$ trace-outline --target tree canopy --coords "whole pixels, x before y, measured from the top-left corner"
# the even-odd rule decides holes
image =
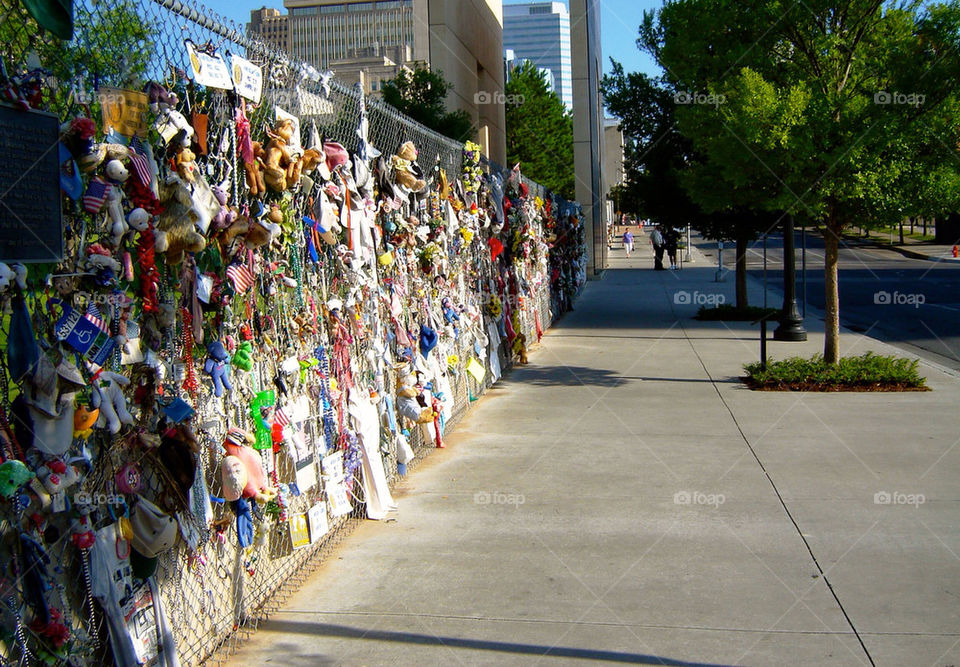
[[[387,103],[431,129],[455,140],[462,142],[472,139],[475,133],[475,129],[468,114],[464,110],[447,111],[446,98],[454,85],[444,78],[441,70],[433,71],[419,64],[413,71],[401,70],[395,78],[384,82],[382,89],[382,97]]]
[[[520,163],[523,173],[553,191],[570,200],[575,199],[575,180],[573,152],[573,126],[572,117],[556,93],[550,89],[543,75],[532,62],[527,61],[513,70],[505,87],[506,99],[506,130],[507,158],[509,165]]]

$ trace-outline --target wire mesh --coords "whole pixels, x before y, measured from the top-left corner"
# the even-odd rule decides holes
[[[300,118],[304,141],[311,130],[356,152],[365,109],[368,143],[388,157],[409,140],[417,146],[419,164],[427,173],[437,165],[454,181],[465,171],[464,146],[423,126],[354,87],[348,88],[252,37],[198,3],[179,0],[76,1],[75,39],[64,43],[40,29],[18,0],[0,0],[0,54],[7,73],[22,93],[37,79],[44,89],[43,107],[64,121],[78,115],[99,118],[103,89],[140,90],[147,81],[158,81],[180,97],[178,109],[193,122],[202,117],[208,128],[206,151],[197,156],[197,167],[211,183],[223,185],[235,207],[244,211],[258,204],[243,188],[244,174],[237,143],[236,109],[241,104],[235,94],[195,85],[184,42],[249,59],[264,71],[263,104],[248,108],[251,136],[268,136],[277,106]],[[143,472],[143,488],[159,502],[174,503],[198,534],[193,549],[183,540],[160,556],[155,576],[182,665],[227,656],[364,518],[362,473],[352,481],[354,511],[331,519],[328,533],[308,546],[295,549],[284,517],[301,515],[326,497],[323,482],[296,494],[286,482],[285,505],[258,519],[254,545],[241,549],[229,508],[215,503],[212,524],[199,519],[203,512],[163,493],[172,483],[154,452],[137,444],[138,430],[116,436],[97,428],[89,441],[91,466],[76,489],[89,495],[118,493],[114,480],[124,464],[137,463]],[[531,218],[498,231],[485,227],[478,242],[457,243],[447,258],[451,272],[466,278],[451,290],[461,306],[481,314],[479,332],[460,331],[449,347],[451,405],[445,427],[452,428],[496,380],[486,346],[474,346],[479,337],[491,337],[492,356],[503,371],[518,357],[507,338],[504,319],[490,312],[491,294],[502,293],[516,330],[532,346],[557,317],[568,309],[584,281],[584,238],[577,205],[558,198],[526,178],[527,196],[513,195]],[[49,515],[60,534],[44,533],[51,592],[71,639],[64,647],[29,624],[22,576],[29,571],[17,533],[30,521],[16,504],[0,500],[0,562],[11,556],[0,580],[0,662],[25,665],[59,661],[75,664],[108,664],[114,660],[103,610],[89,599],[84,581],[86,552],[72,544],[80,516]],[[298,238],[285,255],[267,251],[263,267],[283,261],[297,268],[302,290],[272,295],[267,289],[273,276],[256,275],[260,314],[235,317],[234,324],[254,324],[258,331],[276,331],[276,356],[286,349],[335,351],[336,341],[317,321],[290,325],[309,305],[333,295],[347,296],[344,268],[331,249],[312,267],[305,266],[306,245]],[[247,411],[201,391],[188,396],[196,414],[196,471],[204,493],[219,499],[224,496],[218,467],[228,426],[254,427]],[[166,397],[187,395],[180,387],[195,355],[183,344],[189,324],[179,319],[162,341],[161,352],[181,361],[156,389]],[[376,372],[368,361],[373,341],[355,339],[345,352],[356,362],[347,374],[372,383]],[[325,452],[325,422],[315,401],[303,435],[313,447],[313,467]],[[406,467],[409,472],[437,447],[428,426],[409,425],[409,442],[416,456]],[[425,298],[403,313],[401,325],[409,330],[426,321],[443,322],[437,304]],[[278,363],[260,364],[243,379],[247,398],[274,385]],[[486,162],[483,192],[519,186],[510,170]],[[381,453],[389,485],[400,481],[395,440],[383,436]],[[522,271],[493,262],[487,240],[499,237]],[[50,331],[52,323],[44,320],[45,294],[28,295],[37,331]],[[68,210],[70,238],[85,238],[89,220],[79,209]],[[162,267],[161,300],[171,305],[180,276]],[[384,305],[374,297],[366,303],[363,317],[391,319]],[[480,381],[465,368],[472,356],[485,368]],[[309,389],[295,374],[288,379],[291,394]],[[280,459],[266,470],[281,477],[291,462]],[[3,374],[3,407],[8,409],[13,386]],[[420,257],[398,248],[398,257],[415,267]],[[398,378],[388,367],[382,385],[392,389]],[[500,200],[487,199],[491,219]],[[389,345],[397,357],[404,347],[395,341]],[[106,522],[114,518],[98,512],[94,517]],[[82,251],[80,243],[72,243],[71,253]],[[323,307],[310,312],[323,319]],[[553,236],[549,243],[529,241]],[[534,210],[537,198],[548,203]],[[350,452],[338,439],[335,448]]]

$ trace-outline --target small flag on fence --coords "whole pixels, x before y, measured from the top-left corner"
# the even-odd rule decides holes
[[[136,135],[130,140],[129,149],[129,154],[131,162],[139,179],[143,185],[149,185],[151,182],[151,172],[149,164],[146,157],[146,151],[140,138]]]
[[[90,213],[98,213],[103,206],[111,191],[112,185],[100,176],[95,176],[89,183],[86,191],[82,199],[85,210]]]
[[[92,323],[105,333],[109,332],[108,331],[106,324],[102,318],[98,307],[94,303],[89,303],[83,317]]]
[[[233,284],[236,293],[241,294],[248,290],[255,283],[255,277],[248,267],[242,264],[231,264],[226,270],[226,274]]]

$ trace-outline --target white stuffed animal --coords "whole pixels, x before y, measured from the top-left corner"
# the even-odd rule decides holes
[[[120,186],[129,178],[129,172],[120,160],[113,159],[108,162],[105,168],[105,174],[112,184],[106,202],[106,206],[110,223],[111,238],[113,246],[119,246],[123,236],[129,229],[123,213],[122,202],[122,190]]]
[[[122,424],[132,426],[134,421],[128,410],[122,389],[130,383],[129,379],[122,375],[109,371],[100,371],[92,385],[94,390],[92,398],[93,407],[100,410],[96,426],[101,427],[106,426],[112,434],[119,433]]]
[[[22,289],[26,289],[26,267],[22,264],[17,263],[12,266],[0,261],[0,295],[8,290],[15,284]]]
[[[128,226],[138,232],[144,232],[149,229],[153,230],[155,251],[161,253],[167,250],[168,245],[166,233],[160,230],[156,229],[152,222],[152,215],[142,208],[135,208],[127,216],[127,222]]]

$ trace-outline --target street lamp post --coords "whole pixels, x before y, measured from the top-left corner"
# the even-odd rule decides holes
[[[807,341],[807,333],[802,324],[802,320],[797,307],[795,291],[795,252],[794,223],[793,216],[789,215],[785,220],[784,225],[783,258],[784,294],[782,309],[779,319],[780,324],[773,334],[774,339],[780,341]]]

